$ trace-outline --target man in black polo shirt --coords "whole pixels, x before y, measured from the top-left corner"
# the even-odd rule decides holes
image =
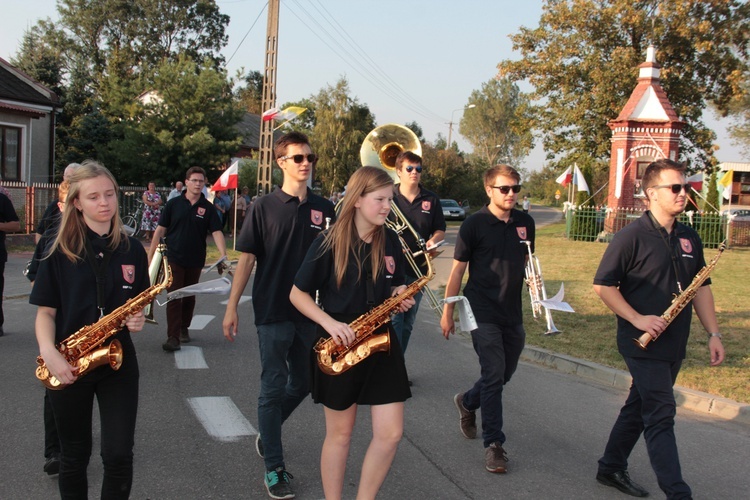
[[[636,497],[645,497],[649,493],[630,479],[627,470],[627,460],[640,435],[644,434],[647,450],[660,487],[670,499],[691,498],[691,490],[682,477],[674,432],[675,403],[673,386],[685,356],[691,321],[691,307],[686,307],[668,326],[661,316],[669,307],[675,294],[682,293],[705,263],[701,239],[694,230],[676,221],[676,217],[684,210],[690,185],[686,183],[683,165],[670,160],[663,159],[649,164],[641,181],[651,209],[639,219],[617,232],[607,248],[594,278],[594,290],[617,317],[617,346],[632,376],[630,392],[613,428],[598,467],[597,481]],[[710,365],[717,366],[724,360],[724,353],[715,313],[713,297],[708,280],[698,290],[692,304],[709,337]],[[644,331],[659,339],[643,350],[634,342]]]
[[[334,220],[334,208],[331,202],[313,193],[306,185],[317,158],[313,153],[307,137],[300,132],[292,132],[278,139],[273,149],[276,161],[284,176],[283,187],[255,200],[246,217],[235,248],[241,251],[223,323],[224,336],[231,341],[237,334],[239,324],[237,310],[238,304],[256,262],[257,266],[253,287],[252,299],[262,367],[261,390],[258,400],[258,420],[259,434],[256,440],[256,449],[264,459],[266,470],[264,481],[271,498],[294,498],[289,475],[285,469],[281,437],[282,424],[309,393],[309,361],[317,326],[298,311],[289,300],[294,278],[312,242],[326,226],[326,219]]]
[[[425,189],[420,185],[421,175],[423,169],[421,157],[410,151],[403,151],[397,157],[395,163],[396,170],[400,183],[394,187],[394,202],[418,234],[425,242],[425,248],[444,240],[446,225],[438,196],[434,193]],[[422,291],[414,297],[416,304],[405,313],[399,313],[393,319],[392,323],[402,350],[405,354],[422,296]],[[413,253],[422,249],[410,231],[404,231],[402,236]],[[406,281],[407,285],[417,280],[416,271],[407,265],[406,272]],[[418,257],[414,260],[419,264],[422,274],[426,273],[427,267],[422,257]]]
[[[472,307],[478,326],[471,334],[474,348],[479,357],[481,376],[470,390],[455,395],[454,402],[459,411],[461,432],[468,440],[476,437],[476,410],[481,408],[486,471],[497,473],[506,473],[507,457],[504,447],[502,391],[516,369],[525,341],[525,332],[523,325],[521,294],[525,276],[525,267],[528,251],[524,241],[530,241],[533,253],[536,226],[532,217],[514,208],[521,188],[519,172],[507,165],[495,165],[484,174],[484,186],[490,203],[467,219],[460,228],[455,248],[453,265],[446,287],[445,297],[458,295],[465,270],[469,267],[469,276],[464,292]],[[454,304],[445,303],[441,325],[446,340],[454,331]]]
[[[162,212],[148,252],[149,262],[153,257],[161,238],[166,235],[167,254],[173,277],[172,285],[168,288],[169,292],[198,283],[206,258],[206,237],[211,234],[218,249],[222,256],[226,256],[226,247],[218,214],[212,203],[207,200],[202,192],[206,179],[206,174],[203,168],[195,166],[188,169],[186,175],[186,189],[182,195],[168,201]],[[175,351],[181,349],[181,343],[191,342],[188,330],[195,307],[195,296],[170,301],[167,305],[167,340],[162,346],[165,351]]]

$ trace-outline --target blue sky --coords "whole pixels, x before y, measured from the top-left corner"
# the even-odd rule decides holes
[[[458,122],[471,92],[496,75],[496,65],[500,60],[520,57],[512,51],[509,35],[518,31],[520,26],[535,27],[541,14],[542,0],[463,0],[281,0],[277,84],[277,101],[281,104],[313,95],[326,85],[333,85],[342,75],[348,79],[352,96],[369,106],[378,124],[416,122],[422,127],[427,140],[434,141],[439,133],[448,136],[448,121]],[[241,66],[248,70],[263,70],[267,17],[266,0],[227,0],[217,2],[222,12],[230,16],[229,42],[224,51],[231,75]],[[6,3],[0,21],[0,57],[7,60],[16,52],[24,30],[41,18],[57,16],[55,0],[23,0]],[[728,122],[717,122],[707,110],[706,120],[719,136],[717,157],[722,161],[743,161],[739,149],[732,146],[724,127]],[[542,166],[545,154],[538,146],[521,166],[534,171]],[[470,145],[460,137],[455,124],[453,135],[462,149],[470,150]]]

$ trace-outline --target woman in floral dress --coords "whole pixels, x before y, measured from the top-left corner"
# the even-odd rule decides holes
[[[163,201],[161,195],[156,191],[154,182],[150,182],[148,185],[148,189],[143,193],[142,200],[144,204],[144,211],[141,224],[141,230],[144,231],[146,241],[150,241],[157,226],[161,212],[162,205]]]

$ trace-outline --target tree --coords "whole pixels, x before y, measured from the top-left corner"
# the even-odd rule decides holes
[[[198,65],[185,54],[175,62],[166,61],[157,68],[153,86],[155,100],[147,105],[135,99],[124,109],[127,113],[126,119],[117,125],[119,139],[111,141],[107,149],[107,160],[122,178],[122,182],[141,182],[145,179],[159,183],[167,182],[194,165],[204,166],[210,180],[218,175],[218,167],[224,164],[237,149],[241,141],[236,126],[243,112],[232,96],[230,83],[224,70],[215,70],[211,61]]]
[[[729,132],[733,139],[735,144],[742,147],[745,154],[750,156],[750,71],[747,71],[742,86],[743,93],[735,98],[731,103],[729,107],[728,114],[733,117],[733,123],[729,128]]]
[[[722,111],[738,92],[742,73],[747,67],[748,41],[750,34],[750,5],[739,0],[712,1],[696,0],[641,0],[630,2],[611,0],[547,0],[537,29],[523,28],[511,38],[515,49],[521,52],[521,60],[504,60],[498,66],[500,75],[517,81],[526,80],[534,87],[533,98],[537,101],[531,119],[542,134],[548,158],[557,157],[561,164],[576,152],[597,160],[597,168],[605,168],[610,152],[611,132],[606,123],[618,115],[636,84],[637,66],[643,62],[647,46],[652,43],[657,49],[657,58],[662,66],[661,83],[680,118],[686,122],[682,143],[682,154],[704,164],[712,153],[712,143],[716,135],[704,125],[701,118],[707,102],[712,102]]]
[[[320,158],[316,167],[317,180],[321,180],[323,195],[342,190],[351,175],[360,165],[359,151],[366,136],[375,126],[374,117],[367,106],[359,103],[357,99],[349,96],[349,88],[347,80],[342,76],[334,86],[327,86],[311,99],[314,104],[314,126],[310,134],[311,145]]]
[[[235,95],[239,101],[242,108],[249,113],[262,114],[262,99],[263,75],[258,71],[252,71],[243,75],[239,70],[236,79],[244,82],[245,86],[238,89]]]
[[[506,79],[492,79],[482,85],[481,90],[473,90],[468,101],[477,107],[463,114],[460,124],[460,132],[474,146],[474,153],[480,155],[488,165],[493,165],[500,159],[509,164],[518,165],[527,155],[533,145],[533,138],[531,132],[531,121],[528,116],[529,98],[520,91],[517,85]]]

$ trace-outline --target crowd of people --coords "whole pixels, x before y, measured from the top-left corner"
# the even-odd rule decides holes
[[[239,301],[254,270],[252,305],[262,371],[257,406],[258,430],[254,448],[265,464],[264,484],[271,499],[293,498],[292,474],[287,470],[281,428],[308,394],[323,407],[325,437],[320,454],[321,481],[326,499],[341,499],[358,406],[370,406],[372,426],[370,443],[362,460],[357,498],[375,498],[389,471],[403,434],[405,403],[412,396],[405,355],[420,301],[424,265],[408,266],[405,252],[428,255],[445,237],[446,226],[438,196],[421,185],[422,157],[405,150],[396,159],[397,184],[381,167],[363,166],[350,177],[344,196],[325,199],[307,187],[317,157],[304,133],[290,132],[274,144],[274,158],[284,177],[281,187],[253,201],[245,187],[236,201],[209,201],[205,195],[206,171],[192,166],[164,203],[151,182],[142,199],[152,211],[149,248],[126,234],[119,217],[117,181],[105,167],[93,160],[70,166],[45,226],[40,228],[30,303],[37,306],[36,335],[42,360],[63,390],[45,390],[45,472],[58,475],[62,498],[87,498],[93,398],[100,404],[103,473],[102,498],[128,498],[133,480],[133,449],[137,408],[139,371],[131,335],[144,327],[143,311],[129,311],[123,325],[108,340],[120,343],[124,358],[118,370],[103,365],[84,375],[56,346],[150,288],[148,268],[163,237],[173,278],[169,292],[198,282],[206,260],[206,238],[211,235],[222,257],[226,257],[223,214],[237,210],[239,256],[222,324],[223,334],[231,342],[240,332]],[[705,263],[700,237],[675,219],[685,206],[685,173],[682,165],[661,159],[648,167],[642,181],[651,206],[642,219],[618,233],[608,247],[594,279],[594,290],[617,317],[617,344],[633,377],[633,384],[604,450],[595,480],[635,497],[649,494],[629,477],[627,457],[642,433],[659,486],[669,498],[690,498],[691,491],[681,475],[674,431],[675,400],[671,390],[683,359],[692,316],[688,307],[669,325],[659,316]],[[509,471],[503,408],[503,389],[515,373],[525,341],[521,298],[529,244],[533,253],[536,231],[527,200],[517,209],[522,177],[511,165],[496,165],[487,170],[482,181],[487,203],[460,225],[444,297],[464,294],[471,304],[477,324],[471,335],[480,373],[473,387],[459,389],[452,400],[458,412],[458,429],[467,440],[481,436],[485,469],[493,474]],[[362,339],[351,323],[387,303],[395,317],[371,334],[389,339],[390,349],[374,352],[341,374],[333,374],[318,362],[314,345],[325,341],[346,350]],[[187,341],[196,298],[191,295],[168,303],[165,351],[176,351]],[[710,364],[719,365],[724,357],[710,286],[701,287],[692,303],[709,337]],[[666,336],[652,350],[637,350],[629,339],[639,332]],[[439,327],[447,340],[455,332],[454,303],[444,303]],[[0,194],[0,236],[16,227],[6,196]],[[398,234],[388,222],[393,206],[407,219],[415,234]]]

